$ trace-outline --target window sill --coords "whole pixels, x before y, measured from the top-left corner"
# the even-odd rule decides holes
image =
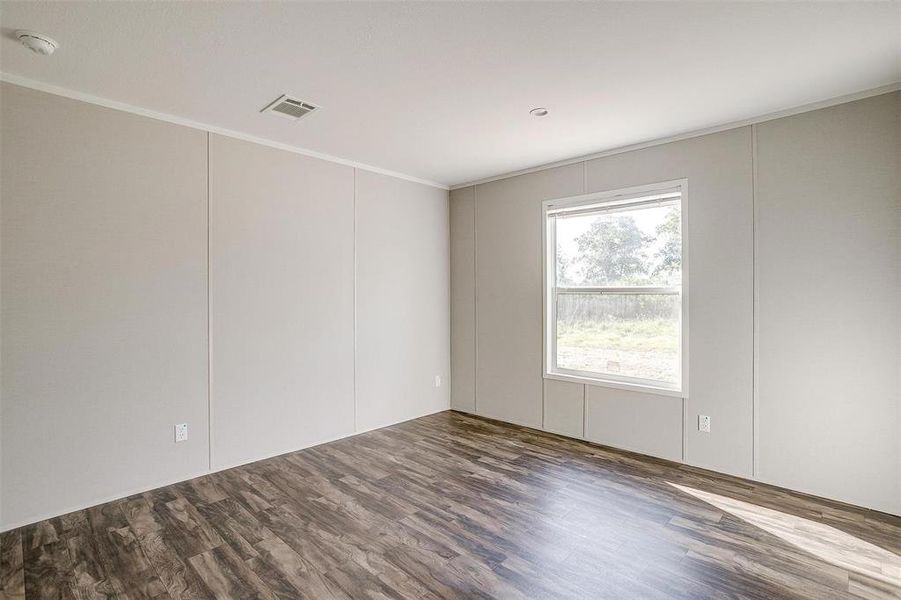
[[[555,373],[544,373],[544,379],[556,380],[608,388],[639,392],[670,397],[683,398],[684,394],[682,390],[673,389],[648,385],[586,377],[575,375]]]

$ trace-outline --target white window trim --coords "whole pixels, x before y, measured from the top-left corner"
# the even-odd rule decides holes
[[[542,243],[542,301],[543,327],[542,331],[543,377],[548,379],[573,382],[617,389],[640,391],[664,396],[687,397],[689,388],[689,354],[688,350],[689,330],[689,246],[688,179],[680,179],[663,182],[543,201],[541,215]],[[595,373],[556,368],[554,362],[556,351],[556,320],[553,314],[555,296],[548,265],[556,264],[556,242],[548,215],[550,211],[587,206],[598,206],[628,204],[631,199],[677,189],[680,193],[682,240],[682,274],[680,324],[680,347],[679,358],[681,374],[680,383],[669,386],[662,382],[605,374],[600,376]],[[615,288],[618,292],[655,293],[678,293],[678,288],[664,287]],[[609,293],[614,288],[602,288]],[[586,293],[596,288],[585,288]]]

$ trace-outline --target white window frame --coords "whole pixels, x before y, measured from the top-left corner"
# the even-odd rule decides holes
[[[680,179],[651,184],[544,201],[542,205],[542,231],[543,323],[543,378],[591,384],[606,387],[649,392],[665,396],[688,397],[688,284],[689,280],[688,241],[688,179]],[[617,206],[641,206],[641,199],[647,198],[649,202],[657,202],[663,198],[652,198],[676,191],[680,193],[682,257],[682,286],[665,287],[643,286],[614,288],[610,287],[556,288],[556,260],[555,217],[548,213],[563,210],[574,212],[582,208],[611,208]],[[556,364],[556,297],[561,290],[570,293],[600,294],[605,293],[654,293],[677,294],[681,296],[679,329],[680,341],[678,354],[680,381],[672,385],[659,381],[559,368]]]

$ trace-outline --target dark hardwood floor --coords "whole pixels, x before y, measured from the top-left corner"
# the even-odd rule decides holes
[[[901,518],[894,517],[493,421],[445,412],[123,499],[1,534],[0,589],[4,598],[581,598],[901,598]]]

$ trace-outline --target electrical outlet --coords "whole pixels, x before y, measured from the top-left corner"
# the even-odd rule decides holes
[[[174,429],[175,433],[175,443],[186,441],[188,438],[188,425],[185,423],[175,425]]]
[[[701,432],[705,432],[709,433],[711,430],[711,417],[704,415],[698,415],[698,430]]]
[[[442,383],[440,375],[436,375],[434,379],[434,384],[436,388],[440,388]]]

